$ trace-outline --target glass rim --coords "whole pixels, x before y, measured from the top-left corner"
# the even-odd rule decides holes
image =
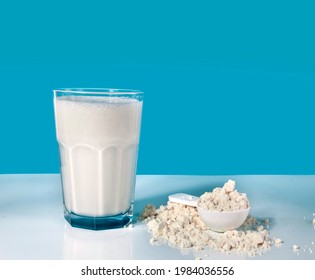
[[[56,93],[74,94],[81,95],[142,95],[143,93],[142,91],[138,90],[128,89],[108,88],[61,88],[57,89],[54,89],[53,92]]]

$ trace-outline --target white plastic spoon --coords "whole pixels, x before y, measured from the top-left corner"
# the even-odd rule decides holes
[[[183,193],[178,193],[169,196],[169,201],[195,207],[197,208],[199,215],[201,219],[211,230],[219,232],[224,232],[228,230],[238,229],[245,221],[249,213],[250,208],[234,211],[223,211],[223,212],[207,210],[198,206],[198,201],[199,197]]]

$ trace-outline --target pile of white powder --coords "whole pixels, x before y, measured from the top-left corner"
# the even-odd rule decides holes
[[[147,205],[143,211],[141,217],[147,225],[149,231],[153,236],[150,242],[154,244],[160,241],[181,249],[188,248],[193,248],[198,250],[207,249],[228,253],[238,253],[253,256],[271,247],[272,243],[268,232],[265,228],[265,222],[259,222],[253,217],[249,216],[243,225],[237,230],[230,230],[223,233],[215,232],[209,229],[200,219],[196,208],[192,206],[188,206],[172,202],[168,202],[166,206],[162,205],[157,209],[152,205]],[[230,181],[222,188],[217,188],[214,192],[204,194],[200,199],[199,204],[206,209],[215,209],[221,211],[249,208],[249,203],[245,194],[240,194],[234,190],[235,182]],[[220,201],[225,203],[221,205]],[[208,201],[207,197],[210,197]]]

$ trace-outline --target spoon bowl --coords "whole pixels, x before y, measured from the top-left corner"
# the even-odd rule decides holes
[[[228,230],[233,230],[239,228],[245,221],[249,213],[250,208],[233,211],[221,211],[223,212],[209,210],[198,206],[197,202],[198,202],[199,197],[194,196],[187,194],[181,193],[177,193],[179,194],[174,194],[169,196],[169,201],[196,207],[199,215],[204,224],[210,229],[217,232],[224,232]]]
[[[239,228],[245,221],[249,213],[250,208],[234,211],[223,211],[221,212],[208,210],[200,207],[197,207],[198,212],[201,219],[211,230],[218,232],[224,232],[228,230],[233,230]]]

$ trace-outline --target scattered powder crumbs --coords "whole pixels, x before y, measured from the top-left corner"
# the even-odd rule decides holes
[[[275,238],[274,241],[275,246],[278,247],[278,248],[282,246],[283,242],[283,240],[279,238]]]
[[[224,211],[234,211],[243,209],[247,209],[249,206],[249,202],[245,193],[239,193],[235,188],[235,181],[231,180],[227,181],[222,188],[216,188],[211,192],[206,192],[205,194],[201,195],[198,201],[198,206],[205,209],[209,210],[213,210],[221,212]]]
[[[256,230],[259,232],[263,231],[264,229],[265,228],[261,225],[257,226]]]
[[[293,252],[297,253],[299,250],[301,248],[297,245],[293,245],[292,250],[293,248]]]
[[[254,256],[271,247],[272,243],[268,232],[258,220],[250,215],[239,230],[232,230],[221,233],[215,232],[207,228],[201,220],[195,207],[175,203],[169,201],[168,204],[157,209],[149,204],[142,212],[141,217],[147,225],[149,231],[152,235],[151,244],[158,244],[158,242],[168,243],[168,245],[182,249],[188,248],[192,248],[197,250],[208,249],[229,254],[236,253],[245,255]]]

